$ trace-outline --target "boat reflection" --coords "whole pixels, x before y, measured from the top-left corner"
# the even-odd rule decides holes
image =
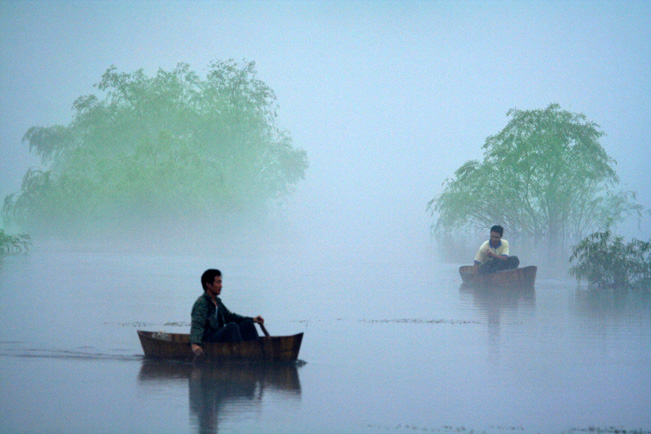
[[[485,313],[489,324],[499,324],[503,312],[508,311],[517,311],[522,307],[531,308],[535,307],[536,297],[534,287],[507,287],[503,288],[497,287],[479,287],[471,285],[463,284],[460,287],[460,293],[471,296],[473,306],[477,309]]]
[[[501,346],[501,324],[505,315],[512,321],[522,319],[522,311],[535,311],[536,299],[535,291],[533,287],[493,287],[487,286],[479,287],[462,283],[460,290],[463,299],[470,299],[473,309],[478,311],[485,315],[488,327],[489,341],[492,349],[498,351]]]
[[[139,375],[140,383],[157,382],[180,382],[187,381],[189,390],[190,418],[190,426],[194,427],[198,433],[217,433],[220,424],[229,413],[224,411],[224,407],[233,404],[249,408],[261,405],[265,395],[280,392],[284,395],[281,399],[300,401],[301,391],[298,369],[302,362],[271,364],[226,364],[202,363],[192,364],[166,361],[144,360]]]

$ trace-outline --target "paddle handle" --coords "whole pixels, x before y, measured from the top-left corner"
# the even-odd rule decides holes
[[[266,337],[269,337],[270,335],[267,330],[265,326],[264,325],[259,323],[260,324],[258,324]]]

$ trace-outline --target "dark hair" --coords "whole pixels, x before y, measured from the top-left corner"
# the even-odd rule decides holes
[[[222,275],[220,270],[216,269],[208,269],[202,274],[201,279],[202,286],[205,292],[206,288],[207,289],[206,285],[209,284],[213,284],[215,279],[215,277],[221,276]]]
[[[491,227],[490,232],[496,232],[500,234],[500,236],[503,236],[503,227],[498,225],[495,225]]]

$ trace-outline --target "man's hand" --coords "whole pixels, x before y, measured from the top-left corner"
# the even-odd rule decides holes
[[[191,347],[193,353],[198,357],[202,357],[203,355],[203,350],[201,346],[196,344],[192,344]]]
[[[494,254],[490,249],[488,250],[487,251],[487,256],[494,259],[504,260],[507,258],[503,255],[498,255]]]
[[[260,324],[263,325],[264,323],[264,319],[260,316],[255,316],[257,317],[253,318],[254,323]]]

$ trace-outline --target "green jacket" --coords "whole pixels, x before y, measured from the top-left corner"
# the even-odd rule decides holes
[[[191,320],[190,343],[201,345],[207,338],[226,324],[231,322],[240,323],[245,320],[253,318],[243,316],[230,312],[224,305],[219,297],[216,297],[217,308],[208,294],[204,292],[195,302],[192,309]]]

